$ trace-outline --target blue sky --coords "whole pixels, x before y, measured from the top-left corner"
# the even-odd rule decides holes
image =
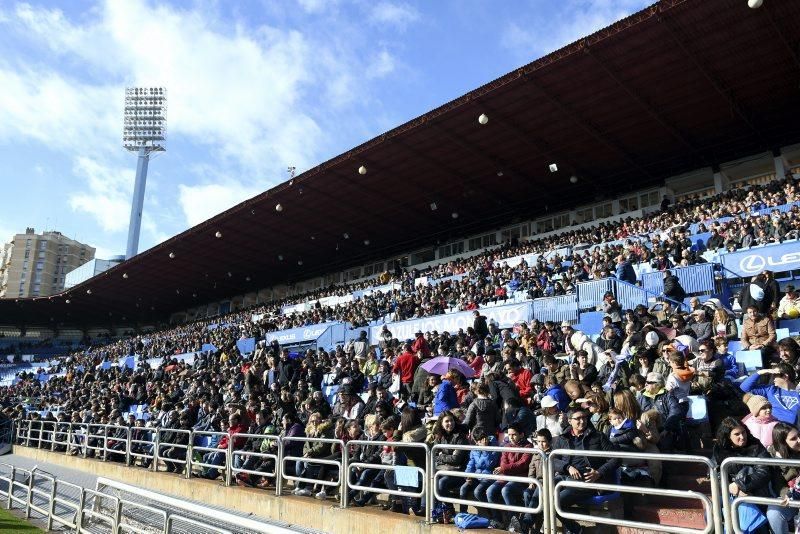
[[[168,151],[150,162],[140,251],[286,179],[288,164],[302,171],[652,3],[640,0],[433,0],[414,2],[387,0],[282,0],[157,2],[142,0],[19,2],[0,0],[0,178],[4,200],[0,214],[0,243],[29,226],[56,230],[96,247],[100,258],[124,253],[136,159],[121,148],[122,112],[125,86],[164,86],[169,90]]]

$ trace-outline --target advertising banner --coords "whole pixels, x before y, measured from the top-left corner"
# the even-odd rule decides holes
[[[281,345],[297,343],[316,340],[323,335],[328,328],[339,323],[329,322],[310,326],[284,330],[267,333],[265,337],[267,343],[270,344],[273,340],[277,340]]]
[[[770,270],[774,272],[781,272],[800,269],[800,244],[796,241],[793,242],[748,249],[721,255],[720,260],[725,269],[725,277],[750,277],[758,274],[764,270]]]
[[[461,327],[465,330],[473,325],[474,317],[472,310],[450,314],[440,315],[386,324],[394,338],[402,341],[414,338],[414,334],[418,331],[426,332],[435,330],[440,332],[446,331],[455,334]],[[488,321],[495,321],[502,328],[510,328],[516,323],[529,321],[531,317],[531,302],[493,307],[479,310],[481,314],[486,316]],[[382,325],[370,327],[370,344],[379,344]]]

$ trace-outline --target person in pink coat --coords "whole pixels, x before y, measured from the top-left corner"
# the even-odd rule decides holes
[[[751,413],[742,418],[742,422],[759,441],[766,447],[772,446],[772,434],[773,428],[779,420],[772,416],[772,406],[767,398],[759,395],[746,394],[743,399]]]

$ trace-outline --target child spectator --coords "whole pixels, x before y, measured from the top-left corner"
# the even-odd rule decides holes
[[[686,367],[684,355],[677,350],[669,355],[669,362],[671,369],[666,381],[665,386],[668,392],[675,388],[686,397],[690,394],[692,379],[694,376],[694,371]]]
[[[610,442],[621,450],[627,452],[637,452],[638,448],[633,444],[638,435],[635,422],[625,417],[621,411],[615,408],[608,409],[609,421],[611,425],[609,436]]]
[[[773,441],[772,434],[773,427],[780,421],[772,416],[772,406],[768,399],[760,395],[755,395],[747,393],[744,397],[744,401],[749,409],[750,413],[743,418],[742,422],[759,441],[766,447],[771,446]]]

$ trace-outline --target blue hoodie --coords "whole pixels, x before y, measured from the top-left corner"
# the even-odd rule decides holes
[[[568,411],[571,400],[564,390],[562,386],[558,385],[554,385],[549,388],[545,393],[545,395],[549,395],[557,401],[559,411],[564,412]]]
[[[755,386],[760,377],[757,373],[752,373],[741,385],[742,391],[766,397],[772,405],[772,415],[780,421],[792,425],[796,425],[798,421],[798,413],[800,410],[800,393],[796,391],[792,391],[779,388],[773,385]]]
[[[436,392],[433,404],[434,408],[434,415],[438,415],[445,411],[460,407],[459,406],[455,390],[449,380],[443,380]]]
[[[471,451],[465,471],[467,473],[491,474],[494,468],[498,466],[501,452],[492,452],[479,449]],[[497,446],[496,439],[494,436],[489,436],[489,441],[488,446]]]

